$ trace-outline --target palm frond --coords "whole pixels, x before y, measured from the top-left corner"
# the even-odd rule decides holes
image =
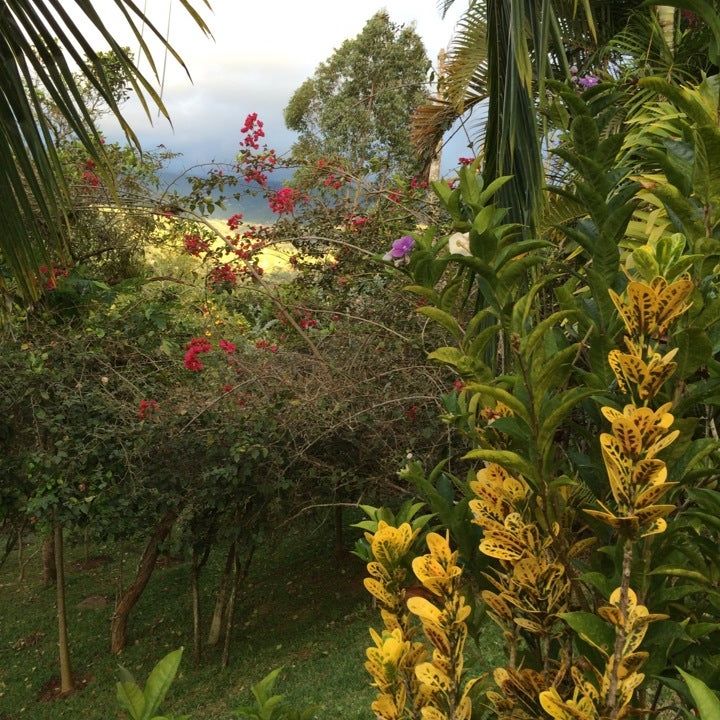
[[[108,170],[99,134],[79,88],[78,77],[84,78],[116,117],[130,142],[137,144],[137,139],[122,114],[98,53],[90,46],[75,17],[83,17],[102,36],[118,59],[128,80],[149,116],[151,104],[168,116],[156,87],[157,72],[142,36],[143,26],[160,40],[170,55],[182,63],[178,54],[133,0],[114,0],[150,63],[155,82],[140,72],[136,59],[116,41],[117,29],[108,27],[91,0],[5,0],[0,6],[0,206],[5,222],[5,232],[0,235],[0,256],[26,297],[36,297],[38,292],[37,267],[42,258],[50,252],[62,253],[66,231],[67,190],[48,121],[42,110],[42,95],[50,98],[72,131],[101,170]],[[204,33],[209,34],[209,29],[189,0],[180,1]],[[208,0],[199,0],[209,8]]]
[[[484,3],[473,0],[463,18],[459,21],[447,52],[445,68],[439,79],[438,96],[430,99],[416,109],[412,120],[411,139],[423,163],[429,162],[444,134],[460,117],[469,112],[487,97],[487,28]]]

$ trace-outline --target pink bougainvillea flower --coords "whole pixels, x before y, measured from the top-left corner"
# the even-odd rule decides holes
[[[184,357],[184,365],[186,369],[192,372],[199,372],[204,368],[204,364],[199,360],[198,355],[204,353],[209,353],[212,349],[212,344],[205,338],[198,337],[190,339]]]
[[[151,414],[159,408],[157,401],[153,400],[146,400],[144,399],[140,401],[138,412],[138,416],[140,420],[144,420]]]
[[[230,341],[223,339],[219,340],[219,346],[227,355],[232,354],[236,352],[237,348],[236,344],[235,344]]]
[[[197,257],[202,252],[207,252],[209,249],[209,243],[196,234],[186,234],[184,237],[184,245],[185,249],[189,254]]]
[[[228,218],[227,223],[229,229],[233,230],[237,230],[240,224],[244,217],[242,213],[237,213]]]
[[[267,199],[271,210],[278,214],[288,214],[294,211],[296,199],[296,193],[292,188],[284,187],[273,194]]]

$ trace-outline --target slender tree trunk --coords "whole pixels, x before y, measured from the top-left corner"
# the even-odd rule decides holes
[[[63,529],[61,524],[55,519],[54,524],[54,548],[55,570],[57,597],[58,641],[61,686],[60,690],[62,695],[68,694],[74,690],[70,659],[65,590],[64,563]]]
[[[224,644],[221,664],[223,668],[227,668],[229,663],[230,647],[234,623],[235,607],[240,584],[246,580],[255,549],[254,542],[248,550],[242,573],[239,572],[239,558],[236,553],[233,569],[232,586],[230,596],[228,603]]]
[[[193,639],[194,659],[196,666],[200,665],[202,657],[201,618],[201,611],[199,587],[199,577],[200,573],[199,560],[196,548],[193,546],[192,552],[191,573],[191,588],[192,602],[193,624]]]
[[[336,566],[341,568],[344,558],[344,553],[343,514],[343,507],[337,504],[334,508],[334,529],[335,531],[334,546]]]
[[[672,54],[674,54],[675,20],[675,8],[671,6],[661,6],[656,6],[656,11],[660,27],[665,41]]]
[[[234,620],[234,610],[238,588],[239,564],[239,560],[236,553],[234,558],[231,582],[231,589],[228,601],[223,650],[221,664],[223,668],[228,668],[229,660],[230,645]]]
[[[127,630],[129,615],[141,596],[154,570],[159,552],[159,546],[168,536],[177,517],[177,512],[173,510],[165,514],[148,541],[142,556],[134,579],[128,587],[124,590],[119,599],[113,616],[111,620],[111,651],[115,654],[121,653],[127,645]]]
[[[234,565],[236,552],[236,542],[232,542],[228,550],[225,566],[220,581],[216,598],[215,606],[208,636],[207,645],[212,646],[217,645],[221,636],[225,618],[228,599],[228,595],[231,584],[231,577]]]
[[[443,143],[443,139],[441,137],[436,146],[428,168],[428,182],[438,181],[441,177],[441,167]],[[436,91],[433,96],[436,101],[442,101],[442,94],[441,87],[443,78],[446,73],[446,53],[444,49],[440,49],[438,56],[438,71],[436,85]]]
[[[24,546],[23,542],[22,529],[17,531],[17,549],[18,555],[19,577],[19,583],[23,584],[25,580],[25,575],[26,565],[24,559]]]
[[[42,570],[42,581],[44,586],[48,587],[56,583],[55,543],[54,536],[52,532],[43,539],[42,550],[42,559],[43,563]]]

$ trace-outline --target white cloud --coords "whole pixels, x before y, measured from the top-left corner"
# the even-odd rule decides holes
[[[184,59],[192,76],[192,83],[177,62],[168,56],[162,96],[172,118],[173,128],[163,119],[154,118],[151,126],[137,102],[128,102],[125,112],[141,140],[150,146],[162,143],[171,149],[184,153],[188,162],[233,155],[237,145],[240,127],[247,112],[257,111],[265,122],[269,142],[283,151],[289,147],[293,137],[284,127],[282,111],[294,89],[347,38],[356,35],[375,11],[385,8],[395,23],[414,23],[432,60],[450,38],[455,20],[468,3],[458,0],[447,19],[441,19],[434,0],[304,0],[262,0],[252,3],[245,0],[214,0],[212,14],[206,10],[202,13],[215,39],[205,38],[177,0],[146,0],[147,13],[158,29],[165,35],[170,10],[170,41]],[[139,44],[127,30],[112,0],[99,0],[93,5],[118,33],[116,38],[136,51]],[[151,44],[161,74],[165,56],[158,42],[146,28],[142,36]],[[117,124],[108,119],[105,130],[112,139],[118,137]],[[96,47],[102,47],[95,36],[88,36]],[[140,65],[149,72],[147,62]]]

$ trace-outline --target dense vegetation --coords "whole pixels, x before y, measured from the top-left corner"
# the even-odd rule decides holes
[[[158,189],[157,173],[166,158],[103,142],[87,128],[136,88],[133,59],[121,48],[91,56],[85,72],[61,78],[84,111],[81,133],[58,95],[27,89],[40,132],[53,117],[53,170],[62,181],[62,238],[41,235],[51,209],[38,200],[30,244],[3,246],[4,339],[0,356],[0,511],[3,631],[0,717],[106,717],[113,654],[132,667],[120,672],[116,702],[127,717],[296,718],[334,716],[402,720],[720,718],[718,557],[720,353],[720,9],[701,0],[674,8],[630,4],[608,8],[488,3],[470,3],[434,91],[423,82],[427,62],[416,34],[380,14],[322,65],[289,102],[286,121],[301,133],[289,161],[275,151],[256,112],[246,116],[236,160],[190,179],[186,195]],[[450,120],[487,98],[485,150],[436,180],[438,141]],[[221,222],[207,219],[218,208],[249,193],[263,196],[278,219],[271,225],[253,224],[237,213]],[[269,179],[286,164],[294,179],[280,188]],[[363,627],[373,625],[362,679]],[[57,640],[59,679],[49,678]],[[83,85],[95,71],[104,77],[99,86]],[[23,193],[41,191],[28,174]],[[54,591],[54,629],[46,619]]]

